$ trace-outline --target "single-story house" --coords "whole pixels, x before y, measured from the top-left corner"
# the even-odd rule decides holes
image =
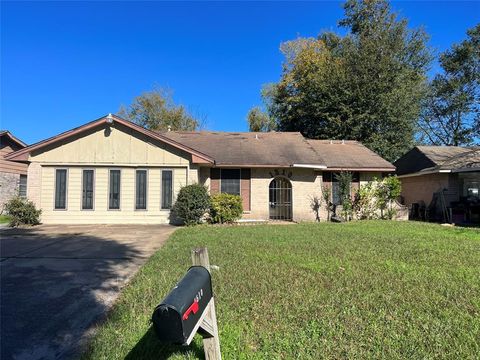
[[[42,209],[42,223],[166,223],[170,221],[170,210],[180,188],[186,184],[199,183],[206,185],[211,193],[223,192],[241,195],[244,210],[243,220],[314,220],[315,216],[310,207],[311,197],[322,195],[322,185],[333,189],[333,201],[338,198],[335,173],[342,171],[354,172],[353,189],[361,183],[394,171],[394,166],[356,141],[307,140],[298,132],[270,132],[266,133],[244,132],[153,132],[114,115],[109,115],[9,154],[7,159],[28,164],[28,197]]]
[[[24,163],[21,163],[5,159],[5,155],[18,150],[25,148],[27,145],[8,131],[2,129],[0,132],[0,213],[3,209],[5,203],[13,197],[18,195],[22,196],[26,196],[27,176],[27,171],[28,165]]]
[[[397,173],[402,183],[402,195],[405,205],[410,206],[412,217],[416,217],[448,222],[480,222],[480,147],[436,146],[417,146],[404,155],[394,163],[397,169]]]

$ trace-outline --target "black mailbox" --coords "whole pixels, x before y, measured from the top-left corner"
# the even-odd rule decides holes
[[[213,296],[210,273],[207,269],[201,266],[193,266],[188,271],[184,277],[179,281],[173,289],[155,309],[152,316],[152,320],[155,331],[160,340],[167,342],[178,344],[188,344],[193,337],[192,333],[198,329],[200,320]]]

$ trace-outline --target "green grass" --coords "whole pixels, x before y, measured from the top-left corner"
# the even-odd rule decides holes
[[[176,231],[163,248],[154,255],[125,289],[106,322],[102,325],[84,357],[88,359],[194,359],[202,357],[201,339],[197,336],[191,347],[162,346],[156,339],[149,322],[152,311],[190,266],[190,249],[201,246],[208,246],[212,264],[220,266],[213,277],[223,359],[334,359],[338,358],[417,359],[477,359],[480,352],[480,230],[443,227],[439,225],[405,222],[372,221],[343,224],[304,224],[285,226],[261,226],[203,227],[186,228]]]
[[[9,216],[5,215],[0,215],[0,224],[10,223],[9,222],[10,220]]]

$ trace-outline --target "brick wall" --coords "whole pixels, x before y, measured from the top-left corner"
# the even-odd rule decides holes
[[[420,176],[415,176],[403,178],[400,178],[402,186],[402,195],[404,199],[405,205],[408,205],[422,201],[428,206],[432,199],[434,191],[435,192],[450,188],[449,174],[445,173],[437,173],[435,174],[428,174]]]
[[[18,195],[20,179],[20,174],[10,173],[4,172],[0,172],[0,212],[3,211],[4,204],[14,196]]]
[[[41,208],[41,180],[42,168],[40,164],[36,163],[30,163],[28,168],[27,181],[27,198],[35,204],[37,208]]]

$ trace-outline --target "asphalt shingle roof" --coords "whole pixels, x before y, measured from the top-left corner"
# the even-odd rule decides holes
[[[294,164],[313,165],[321,165],[336,168],[377,168],[394,170],[393,165],[365,147],[361,143],[354,141],[346,141],[310,140],[305,138],[298,132],[211,132],[207,131],[193,132],[181,132],[171,131],[161,133],[167,137],[212,157],[218,166],[290,166]]]

